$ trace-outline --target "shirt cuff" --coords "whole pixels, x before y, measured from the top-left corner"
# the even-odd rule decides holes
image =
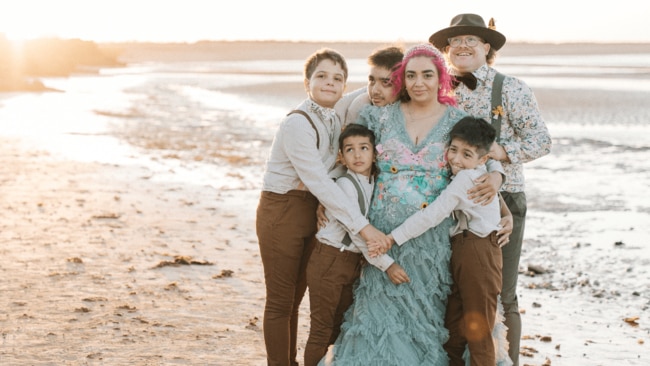
[[[394,259],[387,255],[388,254],[384,254],[380,256],[375,258],[371,261],[369,261],[369,263],[379,269],[383,272],[387,272],[385,271],[394,263]]]
[[[520,160],[517,153],[519,150],[518,146],[510,144],[506,144],[508,145],[503,145],[505,151],[508,158],[509,159],[511,164],[516,164],[520,162]]]
[[[400,228],[399,227],[394,230],[391,233],[397,245],[401,245],[400,246],[409,240]]]
[[[352,221],[351,227],[348,228],[351,233],[354,234],[359,234],[360,231],[365,227],[370,224],[368,220],[365,216],[359,215],[360,216]]]

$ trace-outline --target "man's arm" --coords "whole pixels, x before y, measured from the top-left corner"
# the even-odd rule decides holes
[[[473,201],[482,205],[486,205],[492,202],[492,201],[496,196],[505,180],[505,172],[500,162],[489,158],[486,167],[489,173],[483,175],[474,181],[475,185],[468,190],[468,198]]]
[[[504,84],[504,93],[506,97],[504,101],[508,123],[513,130],[513,137],[502,142],[502,147],[507,156],[507,160],[513,163],[526,163],[551,153],[552,140],[547,127],[542,117],[534,94],[532,90],[524,81],[514,77],[506,77]]]

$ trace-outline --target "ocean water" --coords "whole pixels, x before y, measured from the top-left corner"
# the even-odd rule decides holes
[[[18,135],[70,158],[88,160],[137,160],[159,165],[172,164],[178,169],[188,165],[192,181],[197,179],[196,170],[209,172],[226,161],[234,161],[259,173],[277,124],[284,115],[304,98],[301,73],[303,60],[258,60],[239,62],[146,63],[101,70],[99,74],[47,79],[45,84],[63,93],[13,94],[0,99],[0,133]],[[498,59],[498,67],[502,72],[518,76],[538,92],[542,90],[570,95],[588,92],[607,93],[617,98],[622,93],[632,93],[640,101],[630,113],[622,111],[616,98],[611,98],[611,109],[601,105],[563,105],[546,109],[540,104],[556,144],[553,154],[577,154],[571,159],[545,159],[540,169],[561,169],[589,165],[585,160],[599,160],[598,168],[614,173],[624,164],[632,173],[644,170],[650,144],[649,123],[650,113],[643,103],[650,94],[650,54],[624,55],[505,57]],[[364,59],[349,59],[350,83],[363,84],[366,78],[367,66]],[[243,185],[223,178],[218,183],[213,176],[201,180],[229,189],[253,188],[259,185],[250,181]],[[282,85],[289,89],[295,83],[296,93],[288,94],[281,90],[274,92],[272,85]],[[89,136],[93,136],[92,151],[85,149]],[[589,151],[589,157],[582,157],[579,151]],[[178,159],[158,159],[161,155]]]
[[[650,54],[596,56],[503,57],[496,65],[502,72],[520,77],[534,89],[554,143],[551,155],[526,164],[527,189],[529,208],[522,265],[537,264],[553,269],[553,273],[541,278],[520,280],[522,286],[563,289],[565,298],[584,312],[578,314],[552,308],[550,317],[571,322],[573,316],[593,325],[568,326],[558,338],[579,343],[587,337],[598,339],[600,322],[589,317],[601,313],[603,318],[648,313],[650,306],[650,253],[647,249],[650,232],[650,117]],[[301,73],[303,60],[258,61],[245,62],[148,63],[100,70],[99,74],[45,79],[46,85],[63,91],[55,93],[0,94],[0,135],[21,139],[26,145],[50,151],[51,158],[148,166],[153,173],[151,180],[170,180],[199,185],[209,185],[222,190],[257,190],[260,186],[264,161],[277,126],[284,115],[304,98]],[[645,364],[650,358],[647,348],[640,350],[609,339],[609,347],[631,353],[635,357],[624,364]],[[365,82],[367,66],[364,59],[351,59],[349,83]],[[615,331],[623,338],[650,337],[647,315],[643,325],[634,329],[620,328]],[[572,365],[601,363],[581,362],[579,356],[565,355],[564,361]],[[529,305],[529,299],[543,296],[538,293],[523,293],[522,302]],[[597,354],[592,360],[612,359],[609,353]]]
[[[100,70],[99,74],[45,79],[46,85],[63,91],[59,93],[9,94],[0,99],[0,134],[19,136],[25,141],[71,159],[147,165],[159,174],[157,179],[171,179],[215,186],[220,189],[257,189],[260,185],[263,164],[275,130],[281,118],[304,98],[301,73],[303,60],[258,60],[239,62],[145,63]],[[545,56],[500,58],[497,65],[502,72],[518,76],[528,83],[538,95],[557,96],[554,100],[540,98],[540,106],[554,141],[553,154],[525,165],[533,207],[550,211],[634,210],[646,214],[650,213],[650,195],[644,193],[650,182],[650,108],[645,105],[650,98],[650,54],[631,55]],[[367,66],[364,59],[349,59],[350,83],[363,84],[366,78]]]
[[[47,79],[46,85],[64,91],[59,93],[21,94],[5,95],[0,110],[0,134],[19,136],[32,143],[72,159],[104,161],[120,161],[148,165],[161,172],[174,169],[173,179],[187,180],[226,189],[259,188],[261,168],[277,125],[283,116],[304,98],[301,73],[303,60],[257,60],[241,62],[146,63],[101,70],[99,74]],[[624,55],[505,57],[497,61],[501,72],[519,76],[538,93],[566,95],[546,108],[541,98],[540,106],[554,140],[552,155],[527,164],[530,190],[545,198],[540,206],[633,209],[650,212],[650,195],[634,195],[650,185],[649,171],[650,151],[650,110],[644,103],[650,95],[650,54]],[[349,61],[349,83],[363,84],[366,78],[367,66],[362,58]],[[623,175],[628,189],[621,193],[608,182],[619,181]],[[585,101],[584,93],[593,93],[594,101]],[[228,172],[229,163],[238,166],[237,172]],[[563,175],[561,186],[554,182]]]

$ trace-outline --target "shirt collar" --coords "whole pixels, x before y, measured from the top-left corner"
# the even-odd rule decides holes
[[[347,173],[356,177],[360,182],[362,181],[371,184],[374,182],[373,176],[372,175],[367,177],[361,174],[359,174],[355,172],[348,168],[347,171]]]
[[[480,82],[484,85],[485,85],[488,78],[489,70],[488,64],[484,64],[479,68],[473,72],[473,73]]]
[[[308,99],[307,106],[310,112],[315,113],[323,121],[333,121],[336,116],[336,111],[332,108],[328,108],[321,106],[312,100],[313,99]]]

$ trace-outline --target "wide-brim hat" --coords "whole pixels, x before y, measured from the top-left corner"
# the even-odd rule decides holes
[[[449,27],[438,31],[430,36],[429,41],[438,49],[443,50],[448,44],[448,39],[460,35],[474,35],[483,39],[490,44],[493,49],[498,50],[506,43],[506,36],[495,30],[494,19],[490,19],[490,26],[488,27],[481,16],[474,14],[459,14],[452,19]]]

